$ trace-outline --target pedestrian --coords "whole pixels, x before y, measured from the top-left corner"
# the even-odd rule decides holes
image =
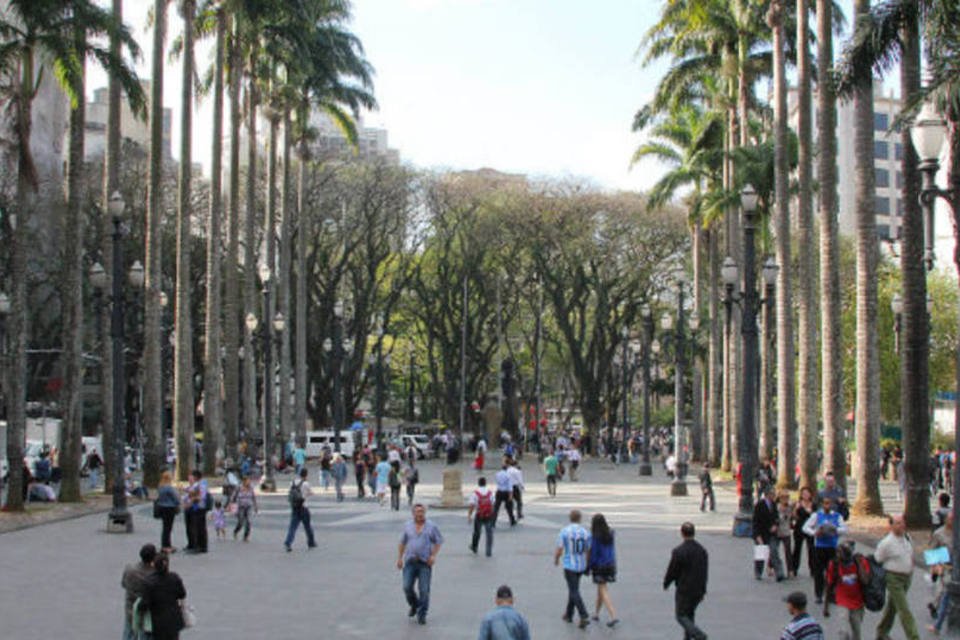
[[[300,472],[304,467],[306,462],[306,451],[302,440],[297,442],[292,454],[292,458],[295,466],[295,472],[298,476]]]
[[[508,585],[502,585],[497,589],[495,601],[496,607],[483,618],[477,640],[530,640],[531,637],[528,624],[524,617],[513,608],[513,593]]]
[[[127,565],[123,571],[121,585],[125,591],[124,618],[124,627],[123,636],[124,640],[139,640],[143,637],[142,633],[134,628],[133,619],[133,607],[138,598],[143,597],[146,591],[149,577],[154,571],[153,562],[157,554],[154,544],[146,544],[141,547],[139,554],[140,559],[139,563]]]
[[[570,462],[570,481],[579,481],[579,470],[581,459],[581,454],[579,450],[576,446],[571,445],[570,449],[567,453],[567,457]]]
[[[390,501],[392,510],[399,511],[400,505],[400,492],[402,484],[400,465],[400,460],[390,463],[390,470],[388,474],[388,482],[391,496]]]
[[[306,534],[308,548],[315,548],[317,545],[314,538],[314,534],[311,524],[309,509],[306,505],[306,499],[312,495],[311,489],[307,480],[308,471],[304,467],[301,471],[299,480],[293,480],[288,493],[288,499],[291,509],[291,516],[287,534],[284,544],[285,549],[288,553],[292,551],[292,546],[298,526],[302,523]]]
[[[785,627],[779,640],[824,640],[823,630],[819,623],[806,612],[807,598],[803,592],[797,591],[789,594],[784,600],[787,604],[788,611],[792,617],[790,621]]]
[[[365,496],[365,485],[366,465],[360,452],[358,451],[354,453],[353,459],[355,475],[357,487],[357,498],[362,500]]]
[[[165,470],[161,475],[158,487],[158,495],[154,504],[155,510],[162,522],[161,543],[161,550],[167,554],[173,554],[176,550],[171,543],[171,532],[176,515],[180,509],[180,497],[173,484],[171,471]]]
[[[381,507],[386,504],[386,494],[389,484],[389,476],[393,466],[385,459],[379,459],[376,455],[373,460],[379,460],[375,466],[373,476],[375,480],[376,496]]]
[[[187,553],[204,553],[208,552],[207,528],[206,523],[208,487],[199,470],[195,470],[191,472],[192,482],[187,488],[184,503],[184,507],[188,544]]]
[[[950,564],[938,563],[930,566],[931,579],[934,587],[932,595],[932,601],[926,605],[935,621],[933,625],[927,625],[927,630],[938,635],[945,621],[948,611],[948,606],[950,599],[947,592],[947,586],[952,580],[951,575]],[[953,527],[953,512],[946,514],[946,520],[944,524],[933,532],[928,543],[928,549],[937,549],[945,546],[949,549],[952,545]]]
[[[906,532],[906,525],[902,513],[888,516],[889,532],[878,544],[875,554],[876,561],[882,565],[886,572],[887,599],[880,622],[877,627],[876,634],[878,639],[887,639],[894,623],[895,618],[899,613],[901,625],[908,640],[918,640],[919,637],[913,615],[910,610],[907,595],[911,582],[913,570],[913,547],[911,538]]]
[[[474,469],[479,473],[483,471],[487,446],[485,440],[482,438],[477,442],[475,458],[473,465]]]
[[[331,465],[331,473],[333,478],[336,494],[336,500],[341,503],[344,499],[343,485],[346,480],[348,472],[348,468],[341,453],[338,452],[333,455],[333,461]]]
[[[777,505],[775,501],[775,488],[771,485],[764,485],[764,494],[754,507],[752,524],[753,528],[753,537],[756,545],[765,545],[768,549],[768,559],[757,559],[758,555],[754,555],[754,572],[756,580],[762,580],[764,565],[768,560],[775,573],[777,582],[781,582],[784,578],[783,567],[779,555],[778,544],[779,517]]]
[[[376,496],[377,480],[376,468],[379,461],[379,455],[370,450],[369,446],[364,448],[364,459],[366,466],[366,471],[367,483],[369,490],[370,496]]]
[[[397,563],[397,568],[402,571],[404,593],[409,607],[408,617],[417,617],[418,624],[425,624],[428,611],[432,570],[444,539],[439,530],[433,522],[426,519],[426,507],[418,502],[412,509],[413,518],[405,524],[399,543]],[[413,587],[416,582],[417,590]]]
[[[805,546],[807,550],[808,569],[811,575],[814,575],[813,564],[814,537],[805,533],[803,527],[809,518],[816,510],[814,503],[812,490],[807,486],[800,488],[798,500],[793,508],[792,529],[793,529],[792,554],[790,566],[794,576],[798,575],[801,554]]]
[[[827,471],[824,475],[824,488],[818,494],[818,500],[821,501],[825,498],[830,498],[836,511],[841,514],[844,520],[849,520],[849,508],[843,488],[836,483],[836,479],[832,471]]]
[[[496,494],[494,512],[494,527],[500,512],[501,505],[505,504],[511,527],[516,525],[516,520],[513,509],[513,482],[510,474],[508,470],[508,463],[504,462],[500,471],[495,475],[496,489]]]
[[[187,593],[179,575],[169,570],[169,557],[161,552],[153,561],[154,571],[148,578],[143,598],[143,602],[150,612],[153,631],[150,640],[178,640],[180,630],[184,629],[184,621],[180,601],[186,599]]]
[[[250,476],[244,476],[241,485],[233,494],[233,499],[237,506],[237,522],[233,532],[233,537],[236,541],[239,531],[243,530],[243,541],[248,543],[251,529],[251,508],[256,514],[259,511],[254,488]]]
[[[548,495],[552,497],[556,497],[556,490],[558,475],[558,459],[552,450],[549,455],[543,460],[543,466],[547,485]]]
[[[510,476],[512,487],[512,497],[516,506],[516,520],[523,519],[523,500],[522,495],[525,490],[522,471],[517,460],[512,459],[507,470]]]
[[[847,528],[840,514],[833,510],[833,505],[831,497],[824,497],[821,501],[820,508],[809,517],[803,527],[805,533],[814,537],[813,562],[812,572],[814,580],[816,603],[822,605],[825,583],[825,571],[828,563],[835,555],[840,536],[846,534]]]
[[[325,492],[329,489],[331,478],[332,455],[330,450],[328,447],[324,447],[321,454],[320,463],[320,483],[321,489]]]
[[[699,480],[702,497],[701,496],[700,511],[704,513],[708,500],[710,506],[709,508],[711,512],[715,511],[715,500],[709,462],[703,463],[703,469],[699,476]]]
[[[555,566],[559,565],[562,557],[564,575],[568,591],[568,597],[565,612],[562,617],[564,621],[569,623],[573,621],[574,608],[580,615],[579,627],[583,629],[589,625],[588,613],[580,593],[580,579],[587,570],[589,565],[589,556],[591,544],[591,534],[581,525],[582,513],[574,508],[569,515],[570,523],[560,531],[557,538],[554,559]]]
[[[103,460],[95,448],[92,447],[87,457],[86,464],[89,475],[89,488],[92,490],[97,488],[99,481],[99,471],[103,464]]]
[[[795,577],[795,573],[792,568],[793,507],[790,502],[790,496],[788,492],[784,491],[777,496],[777,501],[776,506],[778,518],[778,523],[776,536],[770,543],[782,548],[784,561],[786,565],[785,571],[789,577]]]
[[[863,587],[869,580],[869,565],[863,557],[853,554],[853,542],[845,542],[838,545],[835,558],[830,561],[826,570],[827,596],[824,603],[823,615],[829,617],[829,606],[832,600],[839,607],[846,608],[851,640],[861,640],[861,629],[865,611]]]
[[[602,606],[606,607],[610,617],[607,626],[613,629],[619,622],[609,592],[609,584],[616,581],[616,560],[614,536],[614,531],[610,529],[606,520],[602,514],[598,513],[593,516],[591,524],[591,547],[589,557],[589,568],[594,583],[597,587],[596,605],[593,620],[599,623],[599,616]]]
[[[473,518],[473,531],[471,543],[468,548],[476,555],[482,529],[485,533],[486,549],[486,556],[491,557],[492,553],[494,526],[495,522],[494,515],[494,494],[487,485],[486,477],[480,476],[477,481],[477,487],[470,496],[467,517],[468,525]]]
[[[404,475],[404,481],[406,485],[406,491],[408,499],[408,506],[412,506],[415,496],[416,486],[419,482],[419,471],[416,465],[416,456],[408,459],[407,466]]]
[[[218,540],[226,540],[226,514],[221,500],[216,500],[214,504],[214,508],[211,513],[211,518],[215,531],[215,535]]]
[[[695,624],[695,615],[696,609],[705,596],[708,576],[708,553],[695,539],[695,528],[692,522],[684,522],[681,526],[680,531],[683,542],[672,550],[671,559],[664,577],[663,587],[666,591],[672,583],[676,583],[675,598],[675,617],[684,631],[684,639],[704,640],[708,636]]]

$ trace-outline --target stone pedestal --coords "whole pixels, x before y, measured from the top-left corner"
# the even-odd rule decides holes
[[[442,476],[443,487],[440,501],[439,508],[448,508],[455,509],[464,508],[465,506],[462,490],[462,474],[460,469],[453,468],[443,469]]]

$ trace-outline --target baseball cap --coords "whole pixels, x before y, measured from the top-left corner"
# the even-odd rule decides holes
[[[511,589],[508,585],[501,585],[497,590],[496,595],[497,599],[512,599],[513,595]]]
[[[807,606],[807,596],[802,592],[796,591],[791,593],[782,600],[798,608],[802,609]]]

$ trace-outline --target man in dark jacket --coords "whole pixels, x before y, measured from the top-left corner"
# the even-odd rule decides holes
[[[708,555],[705,549],[694,540],[695,530],[693,523],[684,522],[680,530],[683,542],[673,550],[663,583],[664,590],[668,589],[671,583],[676,583],[675,600],[675,614],[678,622],[684,630],[685,639],[702,640],[707,638],[706,634],[696,626],[694,621],[696,608],[705,596],[708,573]]]
[[[762,498],[756,505],[753,514],[753,537],[756,545],[766,545],[769,552],[769,561],[775,573],[778,583],[784,579],[784,571],[779,555],[779,551],[776,538],[778,530],[779,517],[775,497],[775,490],[771,487],[767,487]],[[765,561],[755,556],[754,567],[755,576],[758,581],[762,579]]]

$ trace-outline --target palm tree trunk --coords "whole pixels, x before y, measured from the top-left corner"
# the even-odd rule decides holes
[[[790,238],[789,203],[789,169],[787,155],[787,106],[786,101],[787,83],[785,69],[784,9],[781,0],[773,0],[767,20],[773,30],[774,86],[774,137],[776,258],[780,267],[778,271],[776,303],[777,311],[777,362],[778,486],[785,487],[793,486],[795,461],[794,350],[792,295],[792,264]]]
[[[692,460],[700,462],[704,459],[705,443],[705,433],[703,417],[703,400],[702,393],[704,372],[702,359],[697,350],[693,349],[692,357],[693,361],[692,392],[691,404],[692,412],[692,432],[690,436],[692,447]],[[701,311],[703,304],[703,259],[704,249],[703,245],[704,233],[701,222],[697,220],[693,226],[692,250],[693,254],[693,313],[699,323],[701,316]],[[629,418],[624,416],[625,422]]]
[[[879,420],[879,374],[877,322],[877,285],[876,278],[878,255],[875,214],[874,135],[873,82],[871,69],[864,69],[854,88],[854,131],[856,235],[856,295],[857,307],[856,338],[856,448],[857,462],[855,474],[857,485],[857,496],[853,508],[858,514],[880,514],[882,509],[878,480]],[[870,0],[855,0],[854,6],[855,20],[867,19],[870,9]]]
[[[227,226],[223,337],[225,353],[224,358],[224,411],[225,457],[237,463],[237,448],[240,412],[240,399],[239,350],[241,345],[240,324],[239,242],[240,166],[241,90],[241,60],[238,28],[234,23],[230,43],[229,83],[230,87],[230,175]]]
[[[307,167],[309,160],[307,143],[304,139],[300,143],[297,203],[297,216],[298,222],[296,259],[297,263],[296,279],[295,358],[295,400],[294,421],[297,440],[301,445],[305,445],[306,429],[306,411],[308,398],[307,367],[307,290],[306,257],[310,225],[306,213],[305,191],[307,180]]]
[[[222,413],[221,324],[221,272],[222,154],[224,88],[223,84],[226,17],[222,8],[217,8],[215,63],[211,168],[210,205],[208,225],[206,274],[207,278],[205,321],[206,340],[204,347],[204,474],[213,474],[217,467],[217,458],[223,431]]]
[[[193,388],[193,352],[192,348],[190,255],[191,243],[190,223],[191,203],[192,156],[191,142],[192,134],[193,70],[193,28],[195,9],[194,0],[182,0],[180,9],[184,24],[182,74],[181,111],[181,134],[176,242],[176,306],[175,310],[174,433],[177,445],[177,480],[186,481],[194,467],[194,430],[195,408]]]
[[[145,441],[144,460],[144,485],[156,488],[165,461],[166,445],[163,426],[161,293],[162,283],[161,188],[163,165],[163,101],[164,40],[166,16],[166,0],[154,0],[154,16],[150,118],[150,143],[149,176],[145,237],[144,355],[144,403],[143,412]]]
[[[798,459],[800,470],[800,486],[815,486],[818,462],[817,446],[818,438],[817,393],[817,343],[815,289],[816,285],[812,179],[813,145],[811,122],[812,111],[811,96],[811,74],[808,38],[809,26],[809,0],[797,0],[797,42],[802,43],[797,54],[799,163],[798,168],[799,191],[797,204],[798,250],[798,378],[798,391],[797,418],[799,433]]]
[[[111,74],[108,79],[108,97],[106,139],[104,162],[102,211],[106,213],[111,194],[119,189],[119,161],[121,134],[120,110],[122,97],[120,84],[115,75]],[[104,443],[108,441],[105,433],[106,425],[113,425],[113,366],[113,348],[112,341],[106,338],[109,334],[109,314],[101,312],[98,316],[99,325],[96,332],[103,337],[100,341],[101,382],[100,391],[100,422],[97,430]],[[112,222],[108,215],[103,215],[101,222],[101,264],[105,266],[105,291],[112,291],[112,271],[109,267],[113,262]],[[115,480],[115,469],[119,468],[112,448],[105,450],[112,455],[104,455],[105,469],[104,493],[110,494]],[[112,14],[118,23],[122,21],[122,0],[112,0]],[[112,53],[119,58],[121,54],[119,38],[112,38],[110,45]]]
[[[272,283],[263,283],[273,289],[267,298],[262,320],[262,329],[268,332],[271,338],[277,337],[273,327],[273,319],[276,313],[280,275],[277,268],[276,251],[277,187],[277,168],[278,140],[280,115],[273,106],[268,104],[267,112],[269,121],[267,159],[267,196],[263,232],[264,238],[263,242],[264,252],[261,258],[270,268],[272,276]],[[276,384],[277,344],[274,339],[269,339],[265,347],[270,350],[271,369],[265,372],[263,393],[265,406],[268,393],[272,407],[276,407]],[[264,408],[265,432],[269,429],[269,435],[265,442],[265,446],[269,443],[268,457],[275,455],[277,442],[274,436],[276,432],[275,423],[277,411],[271,411],[271,422],[267,423]]]
[[[721,355],[724,344],[721,331],[723,323],[719,301],[720,261],[719,242],[719,230],[715,224],[708,229],[709,291],[709,317],[708,370],[709,392],[707,404],[708,418],[708,439],[709,461],[714,468],[718,467],[725,449],[723,436],[724,432],[721,416],[721,407],[723,402],[722,373],[723,366]]]
[[[841,311],[839,275],[839,246],[837,188],[836,96],[831,75],[833,66],[823,61],[833,61],[832,0],[817,0],[818,77],[817,82],[818,159],[820,243],[821,370],[821,399],[823,434],[823,471],[832,471],[841,487],[846,487],[846,461],[843,423],[842,394]]]
[[[243,243],[244,247],[244,316],[251,314],[257,315],[258,302],[255,260],[255,232],[257,201],[256,181],[257,177],[257,119],[256,52],[250,52],[248,70],[247,148],[248,152],[247,167],[246,202]],[[245,432],[245,437],[252,440],[257,430],[257,388],[255,351],[251,331],[243,331],[244,366],[243,370],[243,408]]]
[[[280,445],[282,451],[289,438],[291,422],[290,384],[291,380],[291,345],[290,341],[291,311],[291,264],[292,260],[291,233],[291,170],[291,150],[292,140],[290,111],[285,109],[283,116],[283,127],[280,208],[280,268],[277,281],[277,299],[279,303],[279,309],[286,321],[286,328],[277,335],[280,346],[279,414],[280,420]]]
[[[81,383],[82,379],[83,318],[82,243],[84,135],[85,121],[85,88],[83,63],[81,58],[81,73],[71,90],[77,98],[71,109],[69,118],[66,216],[63,237],[64,244],[61,300],[63,305],[64,384],[62,388],[61,405],[64,411],[64,426],[61,445],[60,466],[63,475],[58,499],[63,502],[77,502],[82,500],[80,484],[80,470],[82,423]],[[84,29],[77,28],[74,38],[77,52],[83,50],[86,34]]]
[[[929,316],[926,309],[927,289],[923,258],[924,252],[923,218],[919,198],[921,176],[918,169],[918,157],[910,139],[909,128],[905,127],[901,134],[903,149],[902,163],[903,185],[902,200],[904,205],[901,241],[901,271],[903,304],[900,363],[900,402],[906,488],[904,499],[904,516],[909,527],[925,527],[930,523],[929,454],[930,449],[929,388]],[[901,29],[902,54],[900,63],[901,93],[904,103],[909,101],[920,91],[920,38],[918,24],[915,18]]]

